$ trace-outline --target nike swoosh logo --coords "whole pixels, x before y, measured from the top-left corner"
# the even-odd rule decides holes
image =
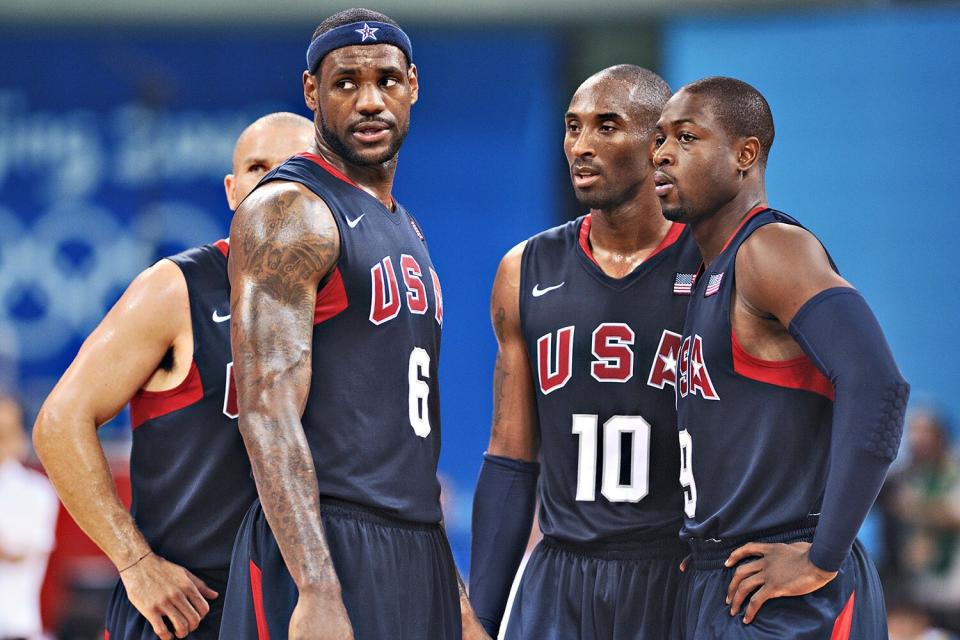
[[[355,219],[352,220],[348,218],[346,218],[347,225],[351,228],[355,228],[360,221],[365,215],[366,214],[361,214],[360,216]]]
[[[565,281],[557,285],[552,286],[541,289],[539,287],[539,282],[535,285],[532,291],[532,295],[535,297],[539,297],[549,292],[564,286]]]
[[[213,322],[217,323],[221,323],[226,321],[230,319],[231,315],[229,314],[224,316],[220,316],[217,310],[214,310],[212,317]]]

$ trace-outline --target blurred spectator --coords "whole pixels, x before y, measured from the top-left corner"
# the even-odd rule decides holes
[[[0,626],[0,639],[16,638],[32,639],[42,637],[39,603],[39,593],[46,569],[49,554],[54,544],[54,533],[59,503],[51,486],[44,476],[23,466],[27,453],[27,439],[24,430],[22,411],[18,403],[8,396],[0,396],[0,515]]]
[[[895,541],[888,550],[896,555],[894,580],[901,584],[909,600],[922,604],[937,624],[955,632],[960,630],[960,463],[949,445],[949,431],[943,417],[932,409],[913,411],[908,420],[907,433],[908,451],[904,463],[889,479],[883,502],[891,519],[890,531]]]
[[[921,608],[907,601],[898,603],[892,603],[888,605],[888,614],[889,640],[958,640],[957,636],[945,630],[933,627],[929,615]]]

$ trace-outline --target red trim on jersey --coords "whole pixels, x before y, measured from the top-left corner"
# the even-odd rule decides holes
[[[758,205],[749,211],[733,232],[730,235],[724,244],[720,251],[720,253],[727,249],[734,238],[748,221],[750,220],[761,212],[770,208],[765,205]]]
[[[600,266],[593,254],[589,241],[589,232],[592,225],[592,219],[591,214],[587,214],[582,221],[579,234],[579,243],[583,251],[590,260],[599,267]]]
[[[130,400],[131,428],[135,429],[148,420],[154,419],[192,405],[203,398],[203,387],[198,368],[194,360],[184,380],[174,388],[162,391],[139,390]]]
[[[332,318],[347,309],[349,303],[339,266],[331,272],[327,282],[317,294],[314,315],[314,325],[321,323]]]
[[[685,224],[674,222],[668,230],[666,234],[658,245],[644,260],[648,260],[667,248],[676,243],[685,228]]]
[[[849,640],[852,624],[855,602],[855,590],[851,595],[840,614],[837,618],[831,635],[829,640]]]
[[[295,156],[305,158],[312,161],[317,164],[322,168],[335,177],[361,190],[363,189],[357,184],[319,155],[308,152],[303,152]],[[388,208],[389,213],[396,213],[397,204],[395,199],[391,196],[392,207]]]
[[[684,224],[674,222],[669,229],[661,241],[644,260],[644,262],[648,260],[667,248],[676,243],[685,228]],[[589,232],[592,225],[592,219],[591,214],[587,214],[582,221],[578,238],[580,246],[589,259],[598,266],[600,266],[593,254],[589,241]]]
[[[212,244],[222,253],[224,257],[228,257],[229,249],[229,239],[220,239]]]
[[[106,629],[104,629],[104,640],[110,640],[110,635],[108,630]]]
[[[254,610],[257,628],[258,640],[269,640],[269,631],[265,615],[262,587],[262,573],[259,567],[250,559],[249,564],[251,585]]]
[[[744,377],[782,387],[810,391],[832,400],[835,396],[833,385],[820,371],[805,354],[792,359],[779,361],[762,359],[749,354],[738,341],[735,332],[731,329],[731,335],[734,372]]]
[[[298,153],[296,157],[302,157],[312,161],[335,177],[355,187],[359,187],[357,184],[319,155],[308,152]]]

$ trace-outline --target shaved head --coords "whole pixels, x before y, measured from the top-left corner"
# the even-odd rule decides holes
[[[633,115],[646,132],[652,132],[664,106],[672,94],[670,87],[659,75],[645,68],[630,64],[620,64],[603,69],[587,78],[578,89],[577,93],[587,89],[599,89],[602,94],[624,96]]]
[[[306,150],[311,146],[314,138],[314,126],[310,120],[297,114],[286,112],[276,112],[264,116],[253,122],[240,134],[235,145],[232,160],[232,173],[225,177],[224,184],[229,207],[234,210],[265,174],[290,157]]]

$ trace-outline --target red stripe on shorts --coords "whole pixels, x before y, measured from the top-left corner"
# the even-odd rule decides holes
[[[837,618],[831,635],[829,640],[849,640],[851,631],[855,600],[855,592],[853,592],[847,602],[840,614]]]
[[[262,589],[262,572],[252,560],[249,563],[254,610],[257,626],[258,640],[269,640],[269,633],[264,611],[264,607]]]

